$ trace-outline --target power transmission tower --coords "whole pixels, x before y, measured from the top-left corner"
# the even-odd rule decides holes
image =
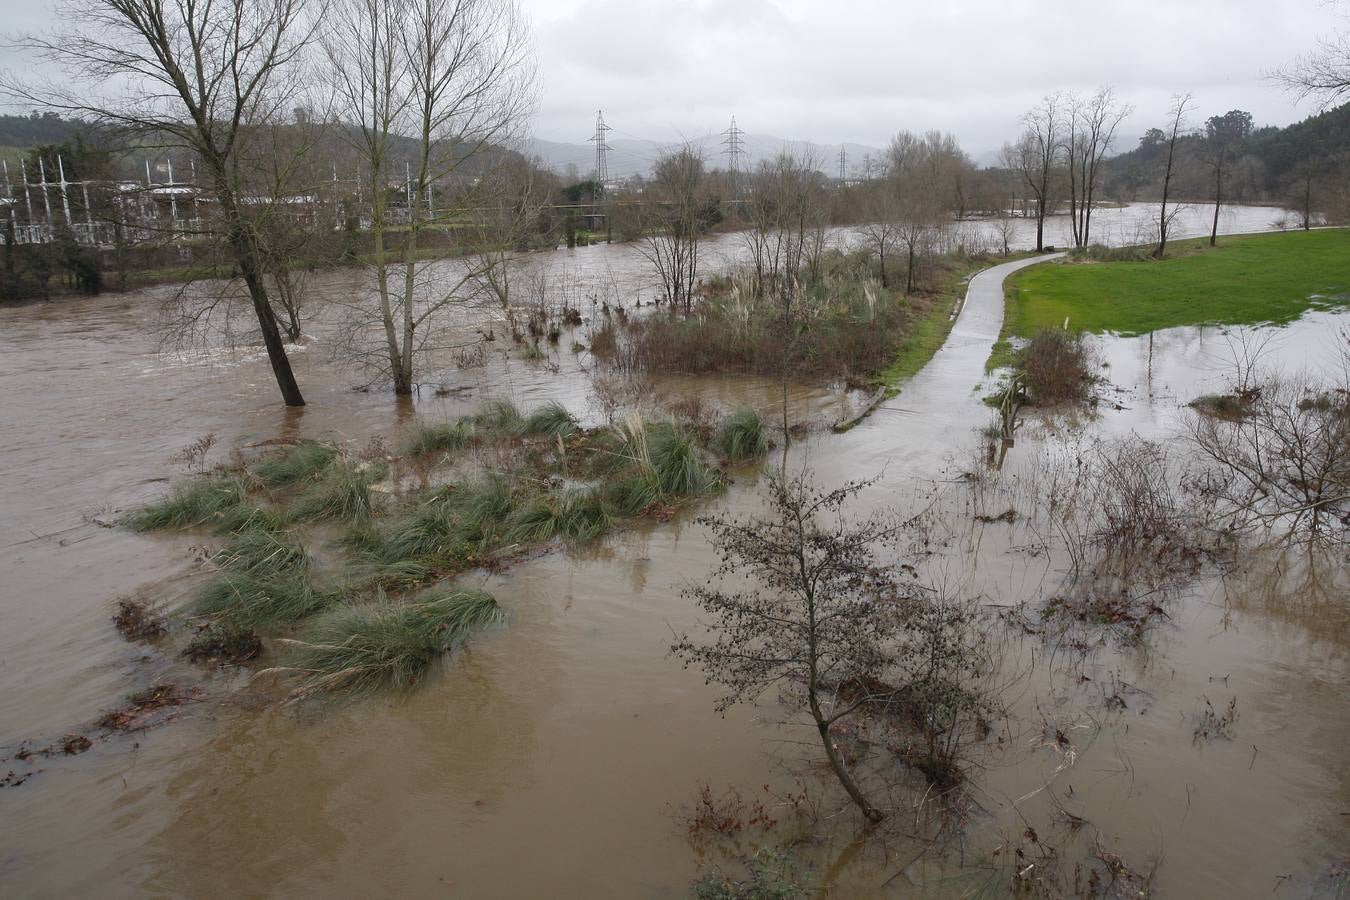
[[[599,192],[603,192],[609,179],[607,165],[607,151],[613,149],[607,144],[606,135],[612,129],[605,124],[602,111],[598,111],[597,115],[595,135],[590,140],[596,144],[596,177],[599,187]]]
[[[839,157],[839,180],[841,187],[846,185],[847,165],[847,159],[846,148],[841,146]]]
[[[729,128],[723,132],[724,138],[723,144],[726,148],[725,152],[728,158],[728,171],[733,187],[738,179],[743,149],[742,131],[738,127],[734,115]]]

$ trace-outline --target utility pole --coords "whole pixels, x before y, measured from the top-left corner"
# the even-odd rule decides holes
[[[612,130],[604,121],[602,111],[598,111],[594,136],[588,140],[596,144],[596,180],[598,184],[598,193],[603,194],[607,183],[609,179],[607,165],[607,151],[612,149],[607,143],[607,133]]]
[[[846,148],[841,145],[839,156],[839,180],[841,188],[846,186],[847,160]]]
[[[728,170],[734,194],[738,183],[743,151],[743,133],[738,127],[735,117],[733,115],[729,128],[722,133],[724,137],[723,145],[726,149],[725,153],[728,158]]]

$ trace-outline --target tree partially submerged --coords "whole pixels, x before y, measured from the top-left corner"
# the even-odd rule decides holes
[[[514,0],[341,0],[335,5],[324,43],[342,114],[357,124],[351,140],[371,187],[372,291],[356,301],[347,344],[391,382],[396,394],[411,394],[415,383],[415,357],[428,346],[428,334],[448,307],[472,300],[483,274],[479,267],[499,264],[492,255],[471,257],[450,282],[429,275],[420,255],[429,237],[484,199],[482,189],[499,182],[481,177],[502,161],[532,109],[534,76],[526,24]],[[365,346],[369,331],[377,334],[372,349]]]
[[[60,19],[70,24],[63,32],[26,38],[22,45],[64,70],[75,86],[36,86],[11,78],[3,85],[10,96],[101,125],[135,138],[182,148],[202,164],[218,211],[219,228],[246,286],[275,378],[287,406],[305,404],[290,365],[264,278],[268,273],[264,249],[246,208],[251,199],[246,188],[248,144],[263,127],[277,120],[300,80],[295,76],[314,29],[302,0],[228,0],[216,3],[163,3],[158,0],[66,0]]]
[[[768,511],[764,518],[746,520],[712,517],[699,520],[710,529],[721,562],[707,583],[688,587],[684,593],[712,617],[710,644],[684,636],[671,647],[686,663],[701,666],[708,681],[726,689],[716,706],[723,711],[738,702],[752,702],[773,684],[781,685],[809,711],[830,765],[844,790],[871,823],[886,816],[867,796],[840,751],[832,726],[865,706],[867,698],[841,699],[841,685],[874,679],[892,663],[915,601],[913,594],[878,557],[878,545],[896,537],[900,524],[882,515],[851,524],[844,519],[845,507],[869,483],[853,481],[831,491],[817,488],[805,470],[794,477],[771,476],[767,493]],[[722,580],[745,579],[741,588],[723,587]]]

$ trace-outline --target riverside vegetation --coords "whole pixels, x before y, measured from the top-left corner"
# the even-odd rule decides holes
[[[716,426],[677,419],[649,420],[633,412],[611,427],[583,428],[568,410],[550,402],[524,415],[507,400],[493,400],[459,421],[420,423],[398,455],[377,446],[354,456],[331,444],[303,442],[270,451],[257,460],[244,459],[173,486],[161,499],[130,512],[123,521],[132,530],[207,529],[225,539],[207,563],[214,574],[197,592],[190,611],[199,631],[184,653],[194,659],[237,661],[258,655],[257,631],[277,636],[277,663],[265,670],[294,680],[293,696],[411,687],[436,659],[464,643],[473,632],[505,618],[491,595],[452,584],[471,569],[492,569],[555,541],[584,542],[598,539],[618,523],[646,516],[669,517],[682,503],[721,490],[726,478],[714,462],[743,463],[765,454],[769,441],[757,412],[737,409]],[[342,548],[342,565],[320,565],[310,548],[322,542]],[[136,617],[123,610],[130,633],[145,631]],[[418,484],[409,486],[396,470],[416,471]]]

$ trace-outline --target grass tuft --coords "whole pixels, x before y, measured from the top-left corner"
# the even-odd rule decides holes
[[[263,484],[272,487],[282,487],[309,480],[319,475],[336,459],[338,452],[334,446],[313,442],[303,442],[259,462],[250,469],[250,474]]]
[[[768,439],[760,416],[753,408],[741,408],[734,412],[723,420],[713,438],[713,445],[720,454],[729,460],[743,461],[759,457],[768,452]]]
[[[207,478],[178,483],[161,499],[131,512],[123,521],[132,530],[140,532],[170,528],[184,528],[221,523],[228,513],[236,511],[244,502],[244,488],[236,478]]]
[[[436,452],[456,452],[468,446],[474,439],[476,432],[474,422],[469,419],[460,419],[452,423],[419,424],[405,447],[405,454],[414,455]]]
[[[541,543],[560,537],[580,541],[592,540],[601,536],[611,527],[612,521],[599,494],[590,489],[573,489],[556,494],[538,497],[518,508],[512,516],[507,532],[507,540],[518,543]]]
[[[578,420],[559,403],[550,401],[530,413],[522,422],[521,429],[524,434],[540,436],[564,436],[574,434],[578,429]]]
[[[423,597],[411,603],[399,604],[386,601],[344,605],[330,611],[307,627],[300,641],[288,641],[287,661],[291,669],[304,674],[293,696],[301,697],[319,693],[368,693],[382,689],[406,689],[417,683],[437,657],[460,644],[475,630],[502,621],[503,613],[492,595],[479,591],[458,591]]]
[[[289,572],[305,572],[309,570],[311,561],[307,552],[281,535],[271,532],[259,530],[251,530],[238,533],[229,544],[212,557],[212,562],[222,570],[250,576],[266,578]]]
[[[649,429],[648,444],[650,471],[662,493],[668,495],[694,495],[713,491],[721,487],[721,474],[699,461],[692,436],[679,426],[664,424]]]
[[[375,500],[369,485],[383,473],[376,469],[343,461],[331,467],[324,477],[303,493],[289,509],[289,517],[296,521],[331,520],[353,523],[370,521],[375,511]]]
[[[194,612],[203,615],[222,616],[237,626],[249,628],[265,627],[294,622],[318,613],[331,606],[337,599],[336,595],[316,590],[305,571],[297,569],[269,575],[257,575],[228,570],[204,586],[194,599]]]
[[[520,433],[524,421],[519,410],[511,400],[504,398],[496,398],[487,401],[480,406],[478,411],[471,418],[472,422],[481,429],[502,436],[512,436]]]

